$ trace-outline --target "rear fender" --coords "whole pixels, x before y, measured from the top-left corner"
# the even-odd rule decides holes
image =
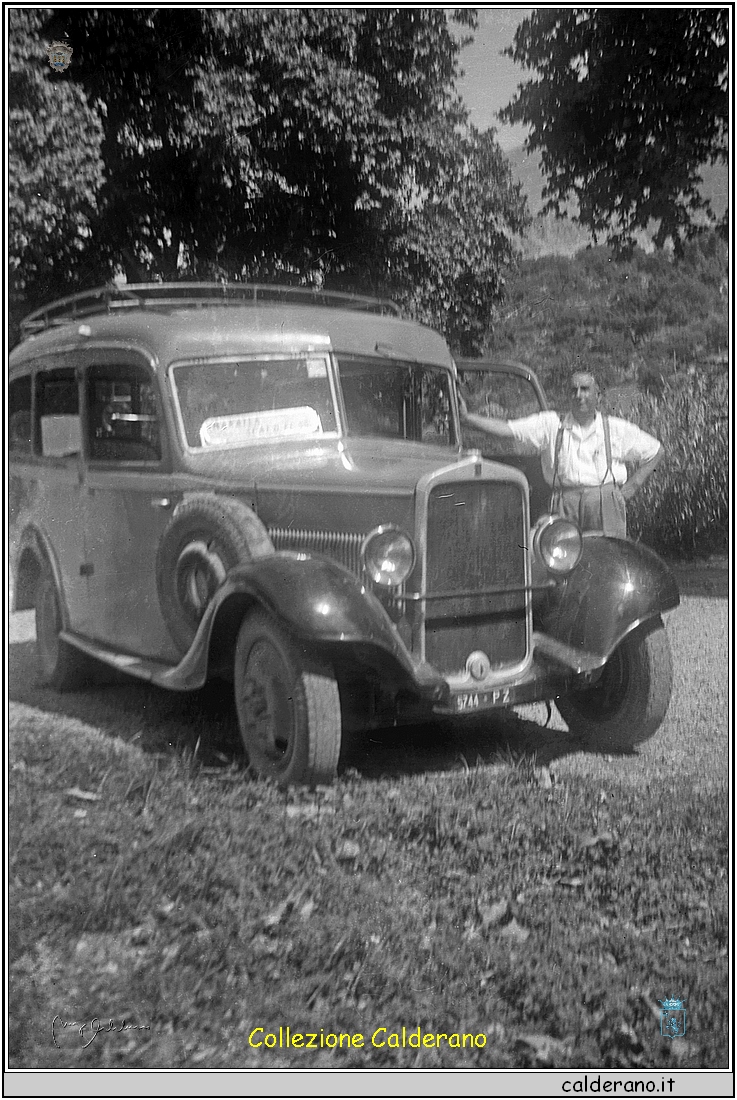
[[[169,686],[194,687],[201,685],[207,677],[208,667],[223,667],[230,661],[240,622],[250,606],[258,605],[270,614],[295,637],[309,644],[358,648],[364,653],[373,651],[377,657],[377,667],[388,659],[416,683],[423,678],[394,629],[380,602],[360,580],[347,570],[330,560],[285,551],[233,568],[209,605],[190,650],[177,667],[164,677]]]
[[[60,568],[50,539],[35,525],[29,525],[23,532],[17,546],[12,553],[10,567],[12,596],[11,607],[14,611],[33,609],[35,602],[35,590],[41,569],[45,563],[51,571],[56,588],[63,629],[67,629],[69,624],[69,615],[65,597]]]
[[[678,606],[680,599],[676,580],[666,565],[651,549],[631,541],[597,536],[585,536],[581,561],[571,575],[551,593],[540,610],[536,629],[574,648],[600,657],[603,663],[629,633],[642,623]]]

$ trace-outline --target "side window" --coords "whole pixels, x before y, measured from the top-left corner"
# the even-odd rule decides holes
[[[88,455],[91,460],[151,462],[159,461],[161,457],[160,426],[154,384],[146,371],[129,365],[113,366],[91,366],[87,376],[88,432]]]
[[[32,450],[31,388],[31,376],[26,376],[10,382],[8,392],[8,424],[9,446],[11,453],[20,454],[30,454]]]
[[[540,399],[532,383],[523,376],[501,370],[481,370],[459,370],[459,378],[463,395],[470,411],[480,416],[504,419],[517,419],[541,412]],[[532,457],[536,452],[530,444],[496,438],[478,429],[465,426],[463,434],[465,447],[479,450],[487,457],[509,456]]]
[[[531,382],[524,377],[500,371],[469,371],[459,371],[459,377],[470,411],[477,412],[481,415],[510,419],[522,418],[541,411],[540,400]]]
[[[81,449],[81,428],[78,385],[74,369],[60,369],[39,372],[36,377],[36,418],[35,423],[36,445],[44,457],[64,457],[78,454]]]

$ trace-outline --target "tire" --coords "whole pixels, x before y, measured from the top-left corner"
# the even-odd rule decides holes
[[[208,493],[199,493],[185,498],[176,509],[162,536],[156,563],[157,588],[162,616],[175,643],[183,655],[189,650],[208,604],[233,567],[274,553],[274,549],[265,527],[251,509],[240,500]]]
[[[35,601],[36,647],[40,676],[43,683],[61,692],[77,690],[93,679],[93,664],[87,656],[65,642],[59,636],[63,626],[58,592],[50,567],[46,563],[42,567],[36,590]]]
[[[598,680],[593,685],[573,691],[555,701],[572,735],[590,740],[596,747],[626,750],[647,740],[655,734],[665,718],[672,691],[672,660],[670,646],[662,621],[658,619],[637,629],[623,640],[606,663]]]
[[[234,686],[240,736],[251,768],[256,775],[276,780],[279,785],[328,783],[335,777],[341,745],[341,713],[338,686],[331,664],[316,657],[309,656],[265,614],[255,611],[243,621],[236,644]]]

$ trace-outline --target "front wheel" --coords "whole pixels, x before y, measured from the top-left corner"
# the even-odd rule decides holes
[[[341,743],[341,714],[338,687],[332,666],[319,658],[309,656],[265,614],[257,612],[247,617],[240,628],[235,654],[234,681],[239,730],[250,767],[259,776],[273,778],[281,785],[300,784],[314,785],[331,781],[336,773]]]
[[[664,720],[672,693],[672,660],[669,640],[660,619],[637,629],[623,640],[605,664],[597,681],[590,686],[574,690],[556,700],[558,708],[573,735],[591,740],[598,748],[627,749],[645,741],[654,735]]]

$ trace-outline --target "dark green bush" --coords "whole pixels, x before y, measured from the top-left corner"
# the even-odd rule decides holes
[[[711,313],[705,321],[703,325],[704,334],[707,350],[711,353],[715,353],[726,350],[728,346],[728,328],[726,315]]]
[[[637,396],[635,405],[628,408],[626,417],[661,440],[666,456],[662,464],[628,508],[630,534],[663,553],[681,556],[726,551],[728,537],[729,497],[728,380],[725,372],[698,373],[693,372],[677,387],[667,386],[662,399],[644,393]]]

